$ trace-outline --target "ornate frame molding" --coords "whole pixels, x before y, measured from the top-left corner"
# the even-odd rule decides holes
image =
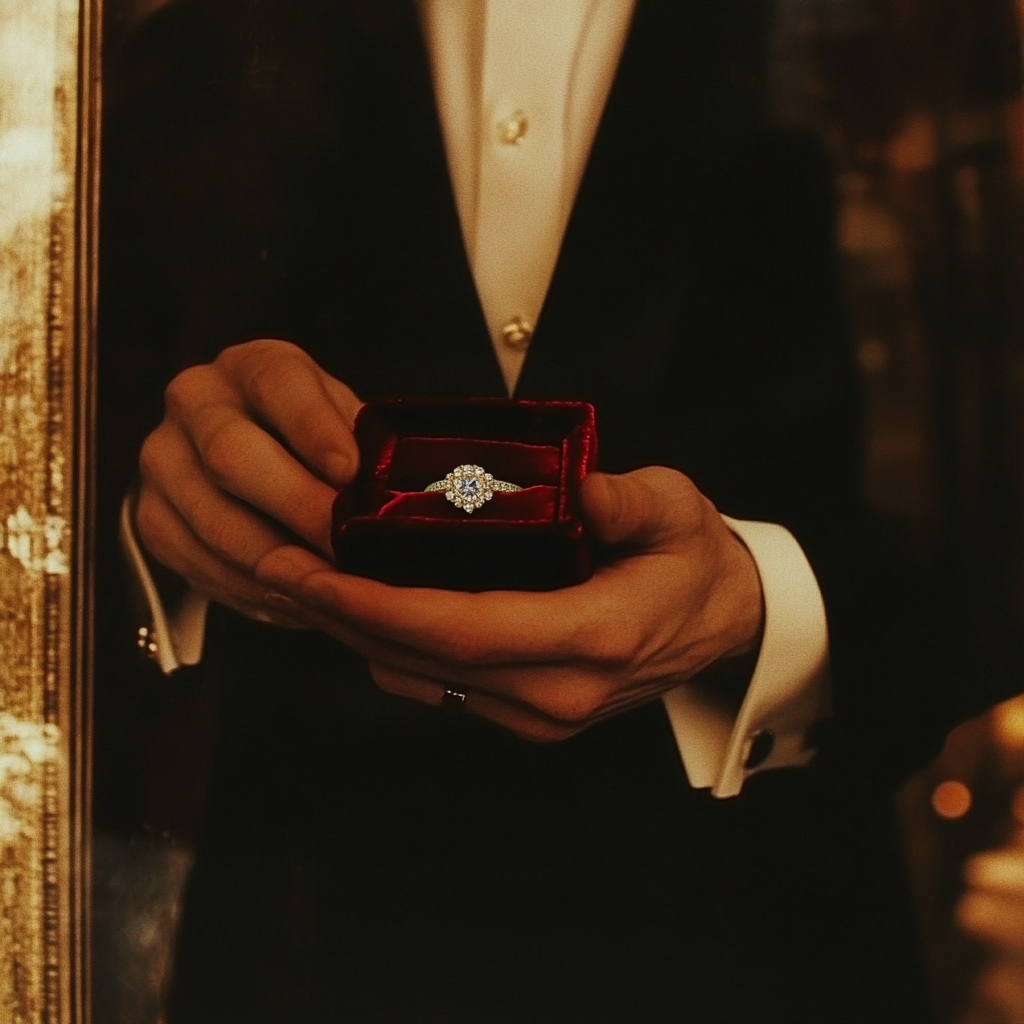
[[[91,596],[91,443],[99,95],[100,0],[0,0],[0,1020],[14,1024],[82,1024],[88,1020],[88,942],[89,701]]]

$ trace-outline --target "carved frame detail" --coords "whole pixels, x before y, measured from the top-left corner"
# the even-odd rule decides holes
[[[89,789],[89,705],[91,594],[91,464],[99,87],[99,0],[0,0],[0,1019],[6,1024],[83,1024],[88,1021]]]

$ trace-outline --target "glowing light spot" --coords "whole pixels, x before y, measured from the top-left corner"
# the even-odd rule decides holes
[[[993,722],[996,739],[1000,745],[1010,749],[1019,749],[1024,748],[1024,697],[1017,697],[998,706],[995,710],[993,716]]]
[[[957,819],[966,815],[972,805],[972,796],[968,787],[962,782],[955,780],[948,780],[938,785],[932,795],[932,806],[936,813],[941,817],[948,819]]]

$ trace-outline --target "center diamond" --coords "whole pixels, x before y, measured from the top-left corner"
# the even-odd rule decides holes
[[[477,497],[481,492],[481,484],[477,477],[473,476],[462,480],[457,486],[460,493],[464,498],[472,499]]]

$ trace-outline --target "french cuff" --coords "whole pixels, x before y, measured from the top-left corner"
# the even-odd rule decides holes
[[[121,506],[119,529],[121,546],[134,581],[143,599],[141,603],[148,611],[149,623],[138,627],[138,645],[157,663],[164,674],[170,674],[182,667],[198,664],[202,656],[209,599],[190,588],[174,608],[168,609],[160,595],[135,531],[134,518],[137,493],[133,487],[126,495]]]
[[[827,620],[820,590],[804,552],[789,531],[776,524],[722,518],[749,549],[761,578],[765,615],[761,649],[746,694],[736,713],[708,686],[688,682],[665,693],[662,697],[689,781],[696,788],[708,788],[716,798],[738,796],[747,777],[764,770],[807,765],[816,753],[808,738],[815,723],[832,715],[829,673]]]

